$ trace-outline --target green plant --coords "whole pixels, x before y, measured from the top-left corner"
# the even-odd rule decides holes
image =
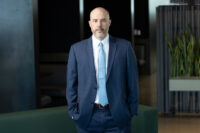
[[[180,35],[177,35],[176,39],[175,40],[171,42],[167,36],[166,35],[166,39],[169,50],[171,57],[171,77],[186,76],[200,76],[200,38],[198,39],[195,38],[194,34],[190,32],[182,31]],[[198,41],[198,42],[196,41],[197,39]],[[173,42],[175,43],[172,43]]]

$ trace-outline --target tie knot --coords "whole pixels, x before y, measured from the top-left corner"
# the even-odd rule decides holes
[[[103,43],[101,41],[99,44],[100,47],[103,47]]]

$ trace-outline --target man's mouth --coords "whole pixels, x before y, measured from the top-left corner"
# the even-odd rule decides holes
[[[105,30],[101,29],[98,29],[95,31],[99,32],[103,32]]]

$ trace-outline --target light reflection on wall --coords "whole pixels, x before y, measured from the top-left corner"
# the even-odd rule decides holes
[[[135,15],[134,9],[135,11],[134,7],[135,3],[134,5],[134,0],[131,0],[131,6],[130,4],[131,8],[130,7],[131,11],[131,21],[132,35],[132,44],[134,45],[136,43],[133,43],[134,39],[134,31],[133,33],[134,29],[134,23],[135,25],[134,20],[134,13]]]
[[[84,0],[79,0],[79,5],[80,19],[80,39],[82,40],[84,37]]]
[[[149,27],[149,46],[148,46],[150,50],[150,63],[151,61],[150,65],[151,69],[152,72],[156,71],[156,66],[157,68],[156,63],[157,65],[156,60],[156,8],[161,5],[171,5],[170,0],[149,0]]]

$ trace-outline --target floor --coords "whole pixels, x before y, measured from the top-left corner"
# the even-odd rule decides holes
[[[160,116],[159,119],[159,123],[158,127],[159,125],[158,133],[200,133],[200,116],[184,116],[168,117],[164,117]]]

